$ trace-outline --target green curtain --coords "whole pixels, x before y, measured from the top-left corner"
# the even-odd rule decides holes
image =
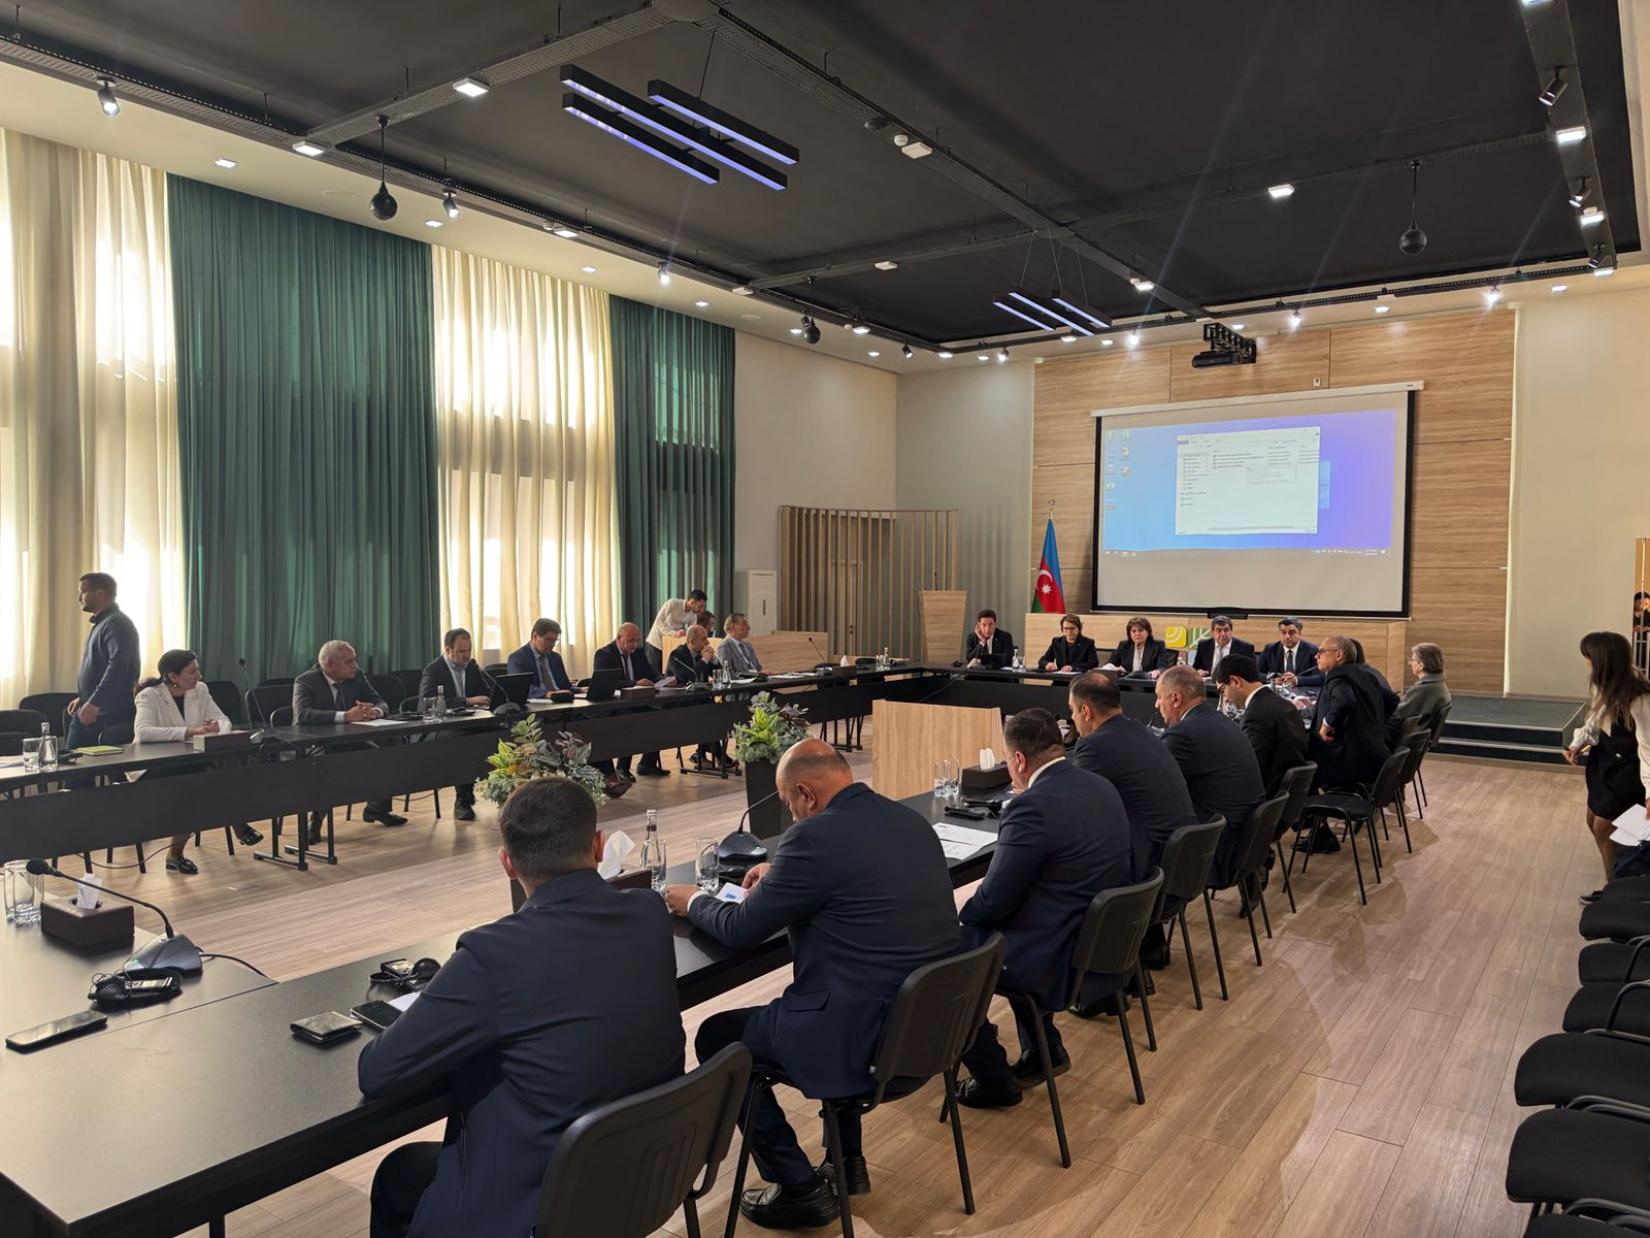
[[[167,177],[176,331],[188,613],[191,638],[209,676],[230,679],[243,656],[252,680],[293,674],[313,664],[320,643],[336,636],[354,644],[365,668],[383,670],[422,666],[437,646],[439,581],[436,452],[433,397],[430,254],[424,244],[176,176]]]
[[[696,587],[706,588],[714,613],[724,616],[732,605],[732,562],[734,519],[734,331],[725,327],[614,296],[610,301],[623,614],[646,630],[661,602]]]

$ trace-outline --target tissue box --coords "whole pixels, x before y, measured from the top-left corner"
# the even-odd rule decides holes
[[[643,685],[639,686],[620,687],[617,691],[617,697],[622,700],[643,700],[650,699],[656,696],[656,689],[652,686]]]
[[[195,750],[210,753],[218,753],[237,750],[249,750],[251,746],[251,731],[230,731],[219,734],[193,736],[190,742]]]
[[[41,903],[41,926],[43,934],[53,937],[78,950],[89,952],[102,950],[115,946],[128,946],[134,941],[134,912],[131,904],[112,901],[94,909],[84,909],[69,901],[48,897]]]
[[[1009,784],[1011,778],[1006,762],[990,767],[973,766],[962,769],[960,779],[960,786],[963,791],[982,791],[994,789]]]

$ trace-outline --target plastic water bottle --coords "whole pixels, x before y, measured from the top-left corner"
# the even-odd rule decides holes
[[[641,863],[650,872],[652,888],[661,892],[666,884],[667,863],[665,847],[658,835],[658,815],[656,809],[648,809],[646,813],[646,832],[641,853]]]
[[[1016,670],[1024,670],[1024,664],[1020,649],[1016,647],[1013,653],[1012,664],[1012,668]]]
[[[435,714],[437,719],[445,718],[447,714],[447,703],[444,685],[438,685],[436,701]]]
[[[56,769],[58,765],[58,745],[56,736],[52,734],[49,723],[42,723],[39,756],[39,765],[42,770]]]

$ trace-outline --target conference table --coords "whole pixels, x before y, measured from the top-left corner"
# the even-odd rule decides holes
[[[447,958],[460,934],[453,932],[290,981],[272,983],[224,959],[212,960],[173,1002],[115,1017],[100,1031],[25,1055],[5,1052],[0,1064],[0,1213],[6,1238],[165,1238],[204,1224],[220,1236],[223,1216],[440,1119],[447,1113],[447,1079],[427,1079],[394,1096],[367,1100],[356,1089],[356,1057],[370,1033],[320,1049],[293,1038],[288,1026],[298,1019],[394,995],[368,979],[384,958]],[[84,1008],[90,972],[119,961],[75,954],[41,938],[39,931],[0,924],[0,1016],[27,1018],[7,1032]],[[674,921],[678,993],[684,1010],[789,964],[791,951],[784,933],[742,951],[726,947],[681,920]],[[947,862],[957,887],[982,877],[994,848],[989,843],[972,855]],[[943,802],[925,794],[904,801],[931,822],[946,821]],[[994,835],[996,820],[953,822]],[[7,996],[22,982],[35,990],[22,999]],[[671,871],[690,883],[691,865]]]
[[[197,751],[190,743],[144,743],[47,771],[23,772],[20,761],[0,762],[0,861],[91,852],[242,822],[288,818],[298,868],[307,868],[312,852],[298,823],[306,813],[453,786],[477,777],[515,719],[482,712],[436,720],[412,719],[378,723],[264,728],[257,744],[218,753]],[[810,726],[864,718],[878,699],[998,709],[1005,714],[1036,706],[1067,717],[1067,691],[1074,674],[897,663],[889,668],[836,667],[807,674],[785,674],[720,688],[663,689],[644,699],[531,703],[529,716],[538,719],[547,738],[571,730],[591,745],[591,759],[613,758],[719,741],[747,715],[752,695],[767,690],[805,708]],[[1148,722],[1156,718],[1150,678],[1126,675],[1120,682],[1125,713]],[[265,859],[281,859],[279,842],[270,829]],[[337,862],[329,830],[321,859]]]

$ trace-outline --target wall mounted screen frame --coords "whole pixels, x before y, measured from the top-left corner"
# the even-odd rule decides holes
[[[1090,600],[1094,613],[1212,613],[1219,610],[1404,619],[1410,612],[1416,394],[1425,386],[1417,381],[1095,410],[1095,468],[1091,529],[1096,557]],[[1187,486],[1198,440],[1213,433],[1225,448],[1249,440],[1258,449],[1273,445],[1318,461],[1322,516],[1335,524],[1337,544],[1327,548],[1313,544],[1330,536],[1313,514],[1300,524],[1302,497],[1280,486],[1276,527],[1240,530],[1253,545],[1221,546],[1223,530],[1202,524],[1219,513],[1218,489]],[[1145,431],[1146,442],[1134,441],[1129,475],[1108,477],[1108,464],[1118,469],[1123,456],[1107,457],[1122,431]],[[1108,496],[1131,501],[1133,517],[1120,526],[1115,515],[1109,547],[1106,520]],[[1301,584],[1320,554],[1331,556],[1335,581]],[[1187,571],[1215,578],[1204,593],[1167,586]],[[1353,579],[1358,558],[1381,558],[1378,577]],[[1349,500],[1347,486],[1363,486],[1362,501]],[[1354,594],[1351,606],[1325,603]],[[1385,556],[1399,549],[1397,571]],[[1228,556],[1247,555],[1248,561],[1223,562]],[[1252,582],[1268,582],[1257,593]]]

